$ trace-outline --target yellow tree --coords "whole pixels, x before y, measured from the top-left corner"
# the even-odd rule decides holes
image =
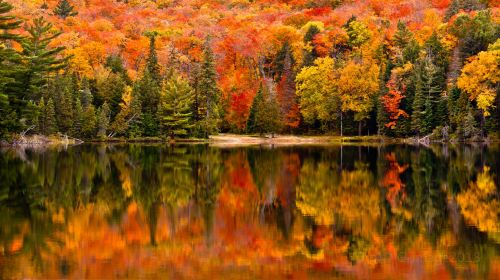
[[[480,52],[475,56],[471,58],[467,64],[463,67],[462,72],[457,81],[457,84],[459,88],[468,94],[471,101],[476,101],[478,108],[482,111],[484,116],[486,117],[490,115],[490,110],[494,105],[500,81],[500,38],[494,44],[490,45],[487,51]]]
[[[375,63],[366,60],[361,63],[357,63],[351,59],[343,68],[339,69],[338,82],[338,89],[341,102],[342,112],[351,111],[355,113],[355,120],[359,122],[359,134],[361,134],[362,121],[370,116],[369,115],[374,106],[374,97],[377,93],[379,89],[378,77],[379,71],[379,67]]]
[[[334,69],[334,60],[330,57],[315,59],[314,66],[304,67],[296,77],[296,93],[299,97],[299,106],[302,114],[306,122],[312,123],[316,120],[319,120],[323,122],[329,122],[335,115],[335,99],[338,97],[336,89],[336,79]]]

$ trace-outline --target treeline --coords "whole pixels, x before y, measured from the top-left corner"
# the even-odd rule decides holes
[[[156,40],[162,33],[151,31],[143,35],[149,37],[150,47],[144,68],[137,79],[132,80],[120,55],[109,55],[100,74],[92,78],[78,76],[78,71],[71,71],[69,63],[73,58],[63,56],[64,47],[52,47],[51,42],[61,34],[42,18],[34,19],[21,29],[22,21],[11,15],[12,5],[0,0],[0,113],[0,138],[10,138],[13,134],[38,133],[48,135],[59,133],[85,139],[115,137],[205,137],[218,132],[259,133],[288,133],[358,135],[378,134],[396,137],[430,136],[436,139],[479,139],[498,134],[500,127],[500,99],[498,94],[500,78],[500,26],[490,11],[473,0],[453,1],[444,17],[449,22],[431,32],[424,41],[414,35],[406,23],[400,21],[392,37],[377,38],[374,29],[354,16],[336,31],[326,36],[323,22],[310,21],[303,26],[303,52],[298,56],[293,42],[285,41],[276,53],[263,54],[256,65],[249,63],[249,75],[254,75],[257,89],[249,110],[233,117],[235,110],[246,111],[241,95],[223,94],[219,88],[215,56],[211,50],[209,36],[204,43],[202,60],[183,64],[173,47],[167,65],[159,65]],[[53,13],[61,18],[74,17],[77,13],[68,1],[61,1]],[[235,125],[230,120],[245,117],[243,125]],[[380,28],[388,28],[392,23],[383,21]]]
[[[217,131],[219,116],[218,106],[219,92],[216,85],[215,61],[207,39],[203,56],[194,75],[189,77],[181,73],[174,67],[168,66],[165,71],[160,71],[155,45],[157,33],[151,32],[144,35],[150,37],[150,47],[145,68],[141,77],[134,82],[130,79],[120,57],[112,55],[107,58],[105,66],[107,72],[98,79],[82,78],[68,70],[68,62],[71,58],[62,55],[63,47],[51,47],[51,42],[62,33],[54,31],[53,25],[42,18],[35,19],[26,26],[27,35],[19,35],[22,22],[8,13],[14,8],[5,1],[0,1],[0,39],[2,43],[0,50],[0,111],[2,115],[0,122],[0,138],[9,138],[14,133],[35,133],[50,135],[59,133],[85,139],[101,138],[123,136],[132,138],[143,137],[181,137],[188,136],[205,137]]]

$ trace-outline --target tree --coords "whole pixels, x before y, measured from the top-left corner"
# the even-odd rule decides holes
[[[191,107],[194,99],[193,94],[193,90],[189,84],[190,83],[178,74],[175,71],[164,84],[162,89],[160,101],[160,107],[158,111],[161,127],[164,132],[173,139],[177,136],[186,136],[188,132],[193,126],[191,123]]]
[[[254,98],[250,111],[250,115],[247,124],[247,132],[254,133],[258,132],[261,135],[269,132],[273,134],[278,131],[281,126],[280,112],[280,108],[276,98],[276,94],[269,89],[266,88],[265,89],[261,82],[258,92]]]
[[[58,129],[57,128],[54,103],[52,99],[49,99],[47,103],[45,104],[43,97],[40,100],[39,105],[40,117],[39,115],[38,131],[45,135],[50,135],[56,133]]]
[[[405,112],[405,111],[401,109],[400,105],[401,101],[405,96],[404,95],[406,88],[404,84],[401,86],[397,76],[394,72],[386,85],[388,90],[387,94],[386,94],[381,97],[384,108],[388,115],[390,122],[383,125],[389,128],[395,128],[397,121],[400,117],[406,118],[410,116]]]
[[[414,38],[413,34],[408,28],[406,24],[402,21],[398,21],[397,26],[397,30],[395,34],[394,33],[393,41],[396,46],[397,47],[401,50],[407,47],[407,46]]]
[[[457,81],[457,86],[462,90],[468,94],[471,101],[476,101],[478,107],[482,112],[485,117],[490,116],[495,100],[496,100],[500,82],[500,69],[499,65],[500,57],[500,38],[494,44],[490,45],[487,51],[480,52],[477,56],[472,57],[463,68],[460,76]]]
[[[97,119],[96,118],[96,114],[94,106],[91,104],[85,108],[84,106],[83,121],[82,129],[81,133],[84,138],[91,138],[95,136]]]
[[[23,51],[22,53],[25,59],[26,70],[21,77],[17,79],[20,87],[20,91],[24,92],[25,98],[31,99],[35,99],[40,97],[41,90],[46,86],[51,74],[66,67],[69,57],[60,57],[60,53],[66,48],[62,47],[50,47],[51,42],[61,34],[61,32],[54,32],[52,24],[48,22],[42,17],[33,20],[33,23],[27,27],[28,36],[22,42]]]
[[[284,60],[283,64],[283,68],[280,80],[277,87],[278,99],[281,109],[281,114],[283,121],[284,126],[290,129],[297,128],[299,124],[300,120],[299,109],[297,102],[297,97],[295,91],[295,75],[292,68],[292,56],[289,47],[286,51]]]
[[[74,8],[68,0],[60,0],[57,5],[53,12],[54,12],[54,14],[63,19],[65,19],[68,17],[70,17],[78,15],[78,12],[74,11]]]
[[[17,51],[9,47],[14,42],[19,42],[23,38],[11,31],[19,29],[22,22],[14,16],[9,14],[13,8],[12,5],[2,0],[0,0],[0,116],[0,139],[8,138],[10,132],[20,128],[19,116],[23,102],[19,92],[12,91],[11,86],[15,81],[15,77],[19,75],[22,70],[21,65],[21,56]]]
[[[152,78],[152,79],[158,83],[162,82],[161,81],[160,67],[158,62],[158,58],[156,48],[156,39],[159,34],[157,31],[151,31],[144,34],[150,39],[149,48],[149,54],[147,60],[146,66],[146,70]]]
[[[75,102],[74,111],[73,126],[71,132],[71,134],[75,136],[76,137],[80,137],[83,125],[83,120],[84,114],[82,104],[80,100],[81,99],[77,97]]]
[[[334,60],[330,57],[317,59],[314,66],[305,67],[297,74],[296,81],[296,93],[299,98],[299,105],[301,113],[307,123],[312,124],[317,120],[326,123],[336,118],[337,113],[340,109],[340,105],[338,101],[339,97],[337,79],[334,67]]]
[[[439,75],[438,69],[432,62],[431,57],[427,56],[422,59],[416,70],[416,91],[413,104],[412,119],[412,127],[417,135],[424,134],[429,134],[438,124],[438,120],[439,112],[437,111],[439,102],[441,101],[441,94],[442,90],[439,79],[435,78]]]
[[[450,33],[459,39],[458,45],[462,61],[469,57],[475,55],[481,51],[487,50],[488,46],[496,41],[500,35],[500,24],[496,23],[492,17],[490,10],[482,10],[473,15],[465,14],[461,14],[455,19],[450,27]]]
[[[352,47],[353,48],[358,48],[360,47],[368,41],[369,41],[372,36],[372,33],[364,23],[355,19],[354,20],[350,20],[347,24],[346,28],[345,28],[348,35],[348,45]]]
[[[69,133],[73,126],[74,115],[73,108],[74,110],[73,95],[75,88],[73,82],[72,77],[68,75],[56,77],[51,83],[47,89],[45,95],[49,97],[53,95],[54,102],[56,113],[56,117],[59,130],[64,133]]]
[[[194,114],[195,118],[198,122],[196,125],[196,129],[200,136],[207,138],[209,135],[217,132],[217,127],[219,119],[219,110],[218,106],[219,96],[219,90],[217,85],[214,56],[210,47],[209,41],[207,38],[204,48],[202,65],[197,78],[197,86],[195,98],[195,102],[198,106]]]
[[[467,12],[475,10],[479,10],[484,8],[480,1],[476,0],[453,0],[448,7],[448,8],[445,14],[445,20],[447,21],[462,10]]]
[[[378,77],[379,73],[379,67],[374,63],[369,61],[365,61],[361,64],[356,63],[353,61],[349,61],[343,68],[339,70],[338,87],[342,110],[342,112],[351,111],[355,113],[354,117],[355,121],[358,121],[358,134],[361,135],[362,123],[368,117],[374,106],[374,97],[377,93],[379,89]]]
[[[103,102],[105,103],[98,109],[97,116],[97,136],[100,137],[106,137],[107,135],[106,133],[108,129],[110,121],[110,110],[109,106],[107,102]]]
[[[125,91],[127,86],[125,81],[123,80],[122,75],[111,72],[103,77],[98,77],[96,82],[96,86],[97,90],[96,99],[99,98],[100,101],[108,103],[111,114],[110,116],[113,120],[120,110],[120,102],[122,101],[122,97]],[[100,104],[99,101],[95,103]]]
[[[249,116],[247,121],[246,128],[247,133],[252,133],[256,131],[257,131],[256,124],[256,116],[257,108],[261,106],[261,102],[262,104],[264,102],[263,97],[263,88],[261,83],[258,90],[258,91],[253,100],[250,109]]]
[[[313,41],[316,35],[318,35],[321,31],[321,26],[320,26],[315,22],[311,22],[306,25],[307,29],[307,30],[304,36],[304,40],[305,48],[303,61],[302,65],[305,66],[311,66],[315,63],[314,62],[319,56],[316,51],[315,48],[314,43]]]

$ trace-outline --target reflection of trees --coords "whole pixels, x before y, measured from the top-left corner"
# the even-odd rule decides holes
[[[480,174],[478,174],[476,181],[469,184],[469,187],[457,195],[457,200],[461,208],[462,215],[463,215],[466,222],[477,227],[480,231],[488,233],[495,240],[500,243],[500,200],[496,185],[493,177],[490,173],[490,167],[485,166]]]
[[[208,149],[202,145],[198,147],[194,147],[193,154],[191,161],[192,177],[194,181],[195,193],[195,199],[201,210],[205,225],[205,236],[207,245],[210,246],[213,238],[213,233],[215,210],[215,206],[218,194],[220,190],[219,181],[222,171],[222,160],[220,151],[215,149]]]
[[[259,191],[260,199],[260,215],[262,220],[266,211],[274,215],[276,219],[271,219],[281,231],[286,239],[288,239],[293,221],[293,210],[295,206],[295,190],[300,170],[300,160],[299,155],[295,152],[284,149],[272,149],[260,147],[257,149],[248,149],[247,153],[247,157],[253,180]]]
[[[358,234],[365,233],[373,229],[374,224],[381,213],[379,208],[380,198],[380,194],[378,189],[375,184],[373,174],[366,167],[361,164],[357,164],[356,168],[351,171],[344,170],[339,174],[335,165],[329,162],[323,162],[315,163],[306,159],[302,167],[300,180],[297,190],[297,207],[302,214],[313,217],[316,224],[342,226]]]

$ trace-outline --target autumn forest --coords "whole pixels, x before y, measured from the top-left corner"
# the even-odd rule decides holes
[[[379,135],[402,138],[427,136],[436,140],[479,140],[498,137],[500,130],[499,64],[500,56],[500,18],[498,1],[471,0],[385,1],[326,0],[318,1],[296,0],[233,0],[229,1],[123,0],[1,0],[0,9],[0,137],[9,140],[21,135],[32,134],[50,135],[63,134],[82,139],[161,137],[180,138],[204,138],[220,132],[257,134],[276,133],[288,134]]]

